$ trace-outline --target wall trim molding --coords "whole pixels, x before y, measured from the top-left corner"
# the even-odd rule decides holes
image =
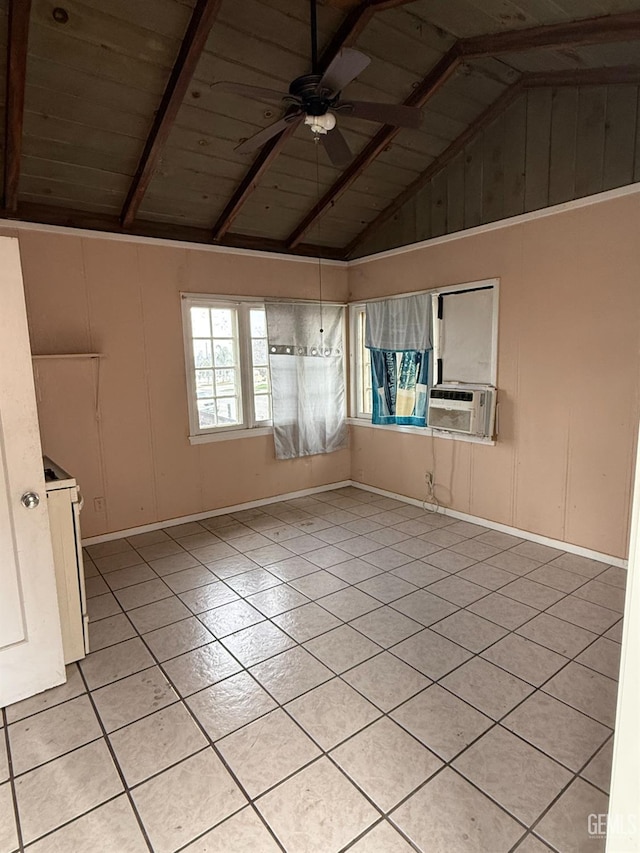
[[[344,480],[338,482],[248,502],[123,530],[87,538],[82,540],[82,546],[90,545],[179,525],[184,523],[232,513],[307,496],[350,486],[416,506],[424,508],[423,501],[381,489],[351,480]],[[576,545],[551,538],[458,511],[442,507],[439,512],[445,515],[479,525],[531,541],[622,568],[627,568],[627,561],[619,558]]]
[[[576,210],[597,204],[640,193],[640,181],[628,185],[522,214],[436,237],[363,256],[348,262],[350,268],[376,261],[467,238],[518,225],[546,217]]]

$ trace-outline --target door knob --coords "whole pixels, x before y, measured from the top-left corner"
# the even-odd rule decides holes
[[[40,503],[40,499],[38,494],[34,492],[25,492],[21,498],[21,502],[25,508],[29,509],[33,509],[37,507]]]

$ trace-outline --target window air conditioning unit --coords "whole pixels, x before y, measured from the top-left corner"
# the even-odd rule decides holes
[[[429,404],[427,418],[427,426],[435,430],[464,434],[477,437],[492,438],[494,434],[495,419],[496,389],[489,385],[477,386],[454,384],[448,385],[443,384],[432,387],[429,391]]]

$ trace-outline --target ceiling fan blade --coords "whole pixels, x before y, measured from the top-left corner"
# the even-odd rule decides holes
[[[254,152],[272,138],[289,127],[293,124],[297,124],[301,121],[304,114],[301,112],[290,114],[263,129],[236,147],[235,150],[242,154]]]
[[[399,127],[419,128],[422,122],[422,113],[419,108],[393,104],[362,101],[350,101],[338,104],[336,108],[343,114],[366,120]]]
[[[319,136],[330,160],[333,165],[341,168],[348,166],[351,161],[353,156],[347,143],[341,132],[336,127],[326,134]]]
[[[280,100],[288,95],[268,88],[227,81],[221,81],[216,83],[212,84],[212,88],[217,88],[223,91],[233,93],[239,94],[248,98],[272,100]]]
[[[349,48],[343,48],[336,56],[324,73],[316,89],[326,91],[330,96],[334,96],[359,75],[371,62],[370,58],[359,51]]]

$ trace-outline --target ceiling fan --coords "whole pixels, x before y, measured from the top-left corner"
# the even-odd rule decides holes
[[[422,115],[418,108],[386,103],[342,99],[342,90],[368,66],[371,60],[359,51],[347,48],[341,50],[322,74],[318,69],[316,0],[310,0],[312,72],[292,80],[288,93],[281,93],[271,89],[232,82],[220,82],[213,85],[223,90],[252,98],[283,101],[286,108],[284,116],[237,146],[235,150],[241,153],[252,153],[287,128],[302,123],[309,126],[316,142],[321,141],[330,160],[335,166],[344,167],[352,160],[352,154],[344,137],[336,125],[337,116],[352,117],[395,126],[415,128],[420,126]]]

